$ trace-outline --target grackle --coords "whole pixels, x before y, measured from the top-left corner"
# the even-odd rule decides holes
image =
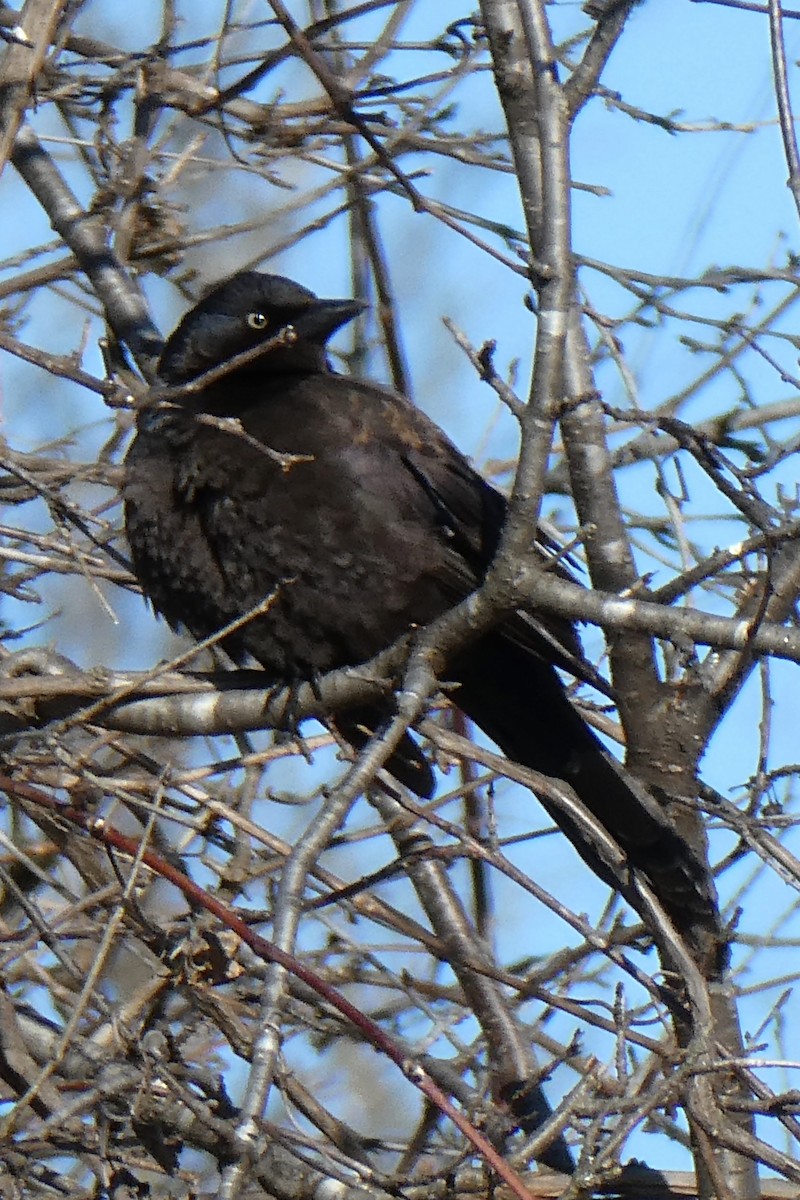
[[[146,596],[170,624],[203,639],[273,595],[270,606],[224,639],[224,647],[238,663],[253,657],[275,681],[310,680],[334,668],[363,663],[410,630],[437,618],[479,586],[496,551],[507,509],[504,497],[480,476],[440,429],[407,399],[382,385],[334,373],[326,357],[326,341],[365,307],[359,301],[323,299],[284,277],[245,271],[218,285],[185,316],[166,343],[159,364],[160,381],[173,388],[169,403],[144,407],[126,460],[125,521],[135,570]],[[581,650],[572,623],[556,617],[519,613],[454,656],[446,665],[454,702],[513,760],[566,783],[615,839],[632,865],[648,877],[676,926],[707,944],[719,934],[712,890],[705,868],[676,830],[664,808],[605,749],[569,701],[556,667],[581,675]],[[421,750],[410,734],[387,767],[397,778],[424,797],[435,782]],[[542,796],[542,802],[594,871],[616,887],[620,883],[566,814]],[[366,709],[337,714],[338,729],[358,747],[388,714]],[[219,372],[235,355],[265,347]],[[180,391],[211,370],[208,383]],[[238,418],[239,426],[224,428],[224,418]]]

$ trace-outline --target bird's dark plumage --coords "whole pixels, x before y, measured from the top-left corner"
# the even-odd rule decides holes
[[[364,307],[357,302],[320,300],[305,288],[279,277],[245,271],[217,287],[183,319],[166,344],[158,370],[165,385],[181,385],[272,338],[272,348],[195,390],[174,394],[174,406],[143,409],[127,460],[125,492],[126,525],[136,571],[145,593],[171,624],[204,638],[274,594],[270,608],[225,639],[224,646],[238,662],[252,655],[274,680],[295,681],[368,659],[415,626],[426,625],[478,586],[495,553],[506,512],[504,497],[482,479],[440,429],[406,399],[389,389],[331,372],[324,347],[329,337]],[[714,918],[705,872],[654,799],[629,779],[569,703],[554,664],[580,674],[580,649],[571,624],[549,617],[541,621],[519,614],[448,663],[447,677],[460,685],[452,695],[461,708],[514,760],[567,782],[624,849],[632,863],[653,879],[662,901],[683,929],[689,919],[711,928]],[[432,786],[430,771],[411,739],[389,769],[424,796]],[[356,744],[364,740],[357,727],[380,725],[381,713],[343,714],[339,726]],[[608,873],[562,812],[552,814],[593,868],[608,879]],[[199,419],[237,417],[245,434]]]

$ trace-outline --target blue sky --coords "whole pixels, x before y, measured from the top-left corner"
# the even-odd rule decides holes
[[[578,254],[647,272],[692,276],[715,266],[781,264],[800,249],[798,218],[786,182],[787,169],[775,120],[766,18],[689,0],[649,0],[636,10],[604,76],[604,85],[637,108],[681,121],[694,129],[674,135],[594,99],[578,119],[571,156],[575,182],[607,193],[574,190],[574,241]],[[454,345],[441,320],[451,318],[475,344],[496,338],[498,369],[516,360],[519,392],[527,390],[534,322],[524,303],[525,283],[428,216],[415,214],[405,199],[386,195],[377,200],[378,222],[398,299],[398,315],[415,398],[480,463],[514,456],[516,427]],[[4,432],[13,446],[26,449],[71,431],[80,454],[95,453],[111,430],[111,420],[98,399],[6,358],[0,365]],[[131,668],[146,667],[172,643],[136,600],[110,593],[118,624],[74,581],[50,600],[65,609],[47,628],[62,649],[85,666],[100,662]],[[273,256],[287,224],[269,224],[214,249],[200,247],[189,256],[200,285],[251,261],[293,276],[322,294],[347,296],[350,286],[345,227],[341,218],[290,251]],[[700,340],[710,335],[701,325],[660,323],[648,328],[628,326],[620,335],[640,404],[654,407],[685,385],[709,359],[682,345],[677,334],[690,328]],[[192,200],[184,216],[191,231],[284,206],[291,194],[243,171],[217,185],[214,173],[199,170],[181,198]],[[426,194],[521,227],[514,179],[506,173],[474,172],[440,157],[424,163],[431,173],[418,184]],[[755,770],[761,701],[756,679],[734,707],[705,759],[708,781],[724,792]],[[755,352],[741,360],[741,381],[724,374],[694,399],[682,415],[696,421],[735,406],[745,385],[760,404],[792,396],[795,389]],[[5,212],[20,215],[0,226],[0,251],[4,257],[51,236],[46,220],[8,169],[3,179]],[[22,336],[33,343],[66,354],[79,342],[71,301],[53,296],[34,303]],[[155,9],[142,2],[135,27],[116,6],[94,0],[80,19],[98,35],[136,48],[157,35]],[[765,310],[777,301],[782,284],[734,289],[727,297],[694,289],[678,302],[696,315]],[[796,758],[796,666],[775,666],[774,762]],[[606,893],[550,843],[534,862],[538,880],[557,889],[567,872],[578,882],[577,908],[600,909]],[[460,124],[499,131],[502,119],[487,72],[462,92]],[[462,4],[444,0],[420,7],[403,32],[406,40],[422,40],[463,14]],[[266,102],[280,88],[292,102],[316,93],[304,69],[291,64],[263,82],[257,97]],[[594,271],[581,275],[590,303],[607,315],[621,316],[630,303],[619,287]],[[143,281],[158,321],[167,332],[187,304],[172,284],[156,278]],[[756,930],[789,904],[786,885],[774,878],[765,880],[746,922]],[[620,478],[625,503],[658,512],[649,469],[642,466]],[[499,789],[498,808],[505,834],[527,827],[534,819],[509,787]],[[546,9],[560,38],[587,24],[578,4],[555,3]],[[689,469],[688,513],[701,518],[717,503],[707,483]],[[597,376],[606,401],[628,403],[617,368],[604,363]],[[777,340],[768,344],[789,377],[798,375],[798,346]],[[795,60],[800,48],[800,22],[785,22],[791,85],[800,89]],[[542,914],[538,945],[542,952],[558,945],[564,931],[555,919]],[[797,474],[789,463],[764,485],[771,500],[778,485],[794,494]],[[184,9],[213,30],[220,6],[209,1]],[[729,534],[698,519],[691,530],[710,547]],[[87,369],[101,370],[95,345],[100,323],[91,321],[85,359]],[[60,160],[84,202],[90,194],[80,170],[68,164],[65,150]],[[526,931],[512,924],[499,935],[509,956]],[[296,172],[301,187],[326,175],[309,167]],[[369,361],[372,375],[386,373],[377,346]],[[793,334],[798,323],[793,310],[778,328]],[[90,606],[89,623],[75,621],[75,606]],[[553,498],[545,508],[566,512],[563,499]],[[430,59],[442,67],[442,56],[418,54],[419,66]],[[278,814],[289,834],[295,815]],[[40,127],[59,132],[46,112]],[[42,511],[24,518],[42,522]],[[764,1005],[753,1008],[753,1026]]]

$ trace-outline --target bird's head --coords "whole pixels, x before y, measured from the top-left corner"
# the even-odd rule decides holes
[[[334,332],[361,312],[365,306],[361,301],[320,299],[308,289],[284,277],[245,270],[216,286],[193,308],[187,313],[167,341],[159,361],[158,374],[164,382],[171,385],[186,383],[242,355],[252,352],[235,370],[289,374],[326,368],[325,344]]]

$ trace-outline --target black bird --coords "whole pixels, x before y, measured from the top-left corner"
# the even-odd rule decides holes
[[[424,626],[478,587],[496,552],[507,504],[435,425],[407,399],[386,387],[332,372],[324,347],[333,333],[364,309],[359,301],[318,299],[310,290],[279,276],[244,271],[216,287],[184,317],[165,345],[158,368],[161,381],[178,389],[246,351],[270,345],[188,391],[171,394],[171,405],[144,408],[126,462],[125,519],[135,570],[146,596],[172,626],[206,638],[274,593],[272,605],[223,641],[235,661],[257,660],[273,680],[295,682],[368,660],[415,626]],[[569,621],[518,614],[449,661],[446,676],[457,683],[452,698],[514,761],[567,782],[622,847],[632,865],[648,876],[677,927],[707,945],[720,933],[707,872],[654,798],[631,779],[598,740],[567,699],[556,665],[582,675],[580,645]],[[433,778],[417,744],[409,738],[388,769],[422,796],[431,793]],[[614,887],[618,884],[576,826],[544,797],[542,801],[591,867]],[[362,710],[339,715],[337,725],[357,746],[388,714]],[[221,426],[219,418],[238,418],[243,432]]]

